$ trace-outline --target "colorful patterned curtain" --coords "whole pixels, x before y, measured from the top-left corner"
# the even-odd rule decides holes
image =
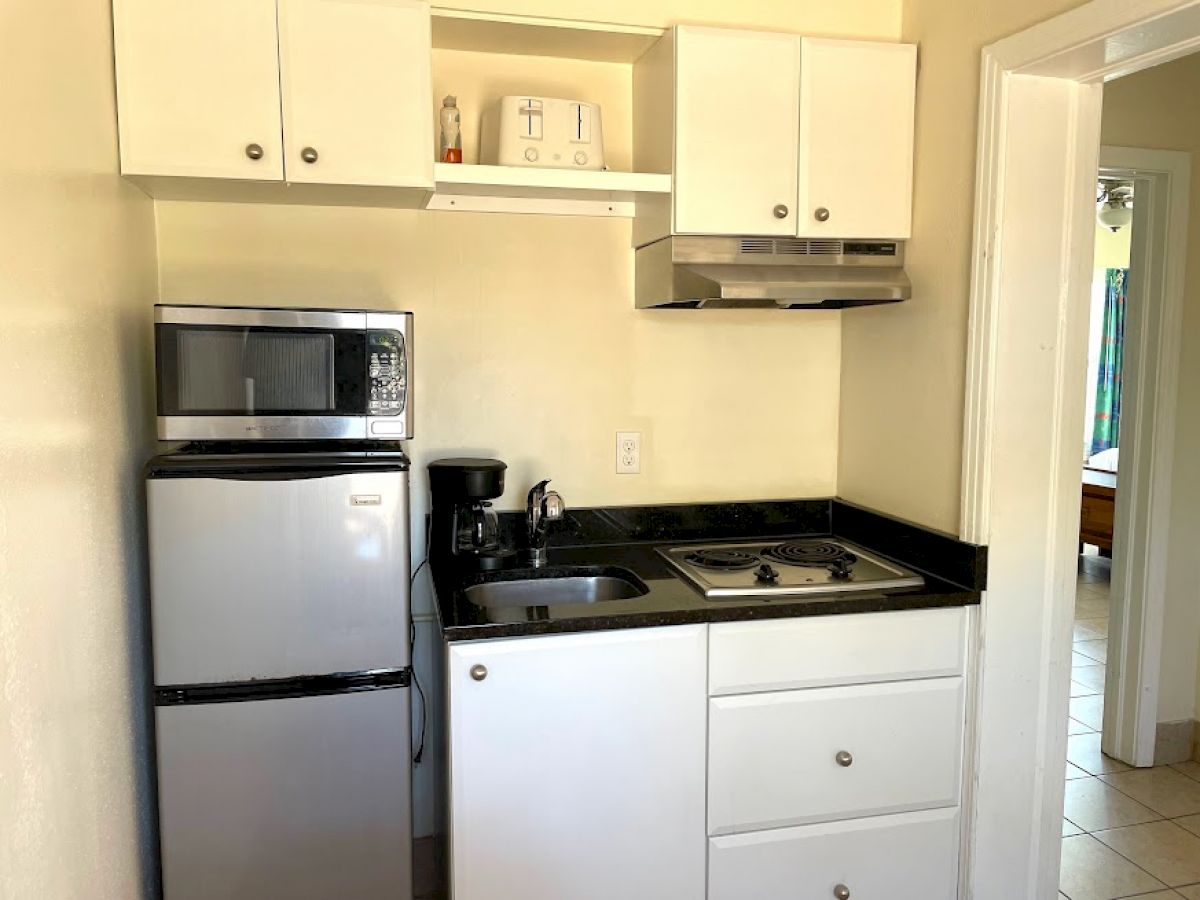
[[[1128,269],[1109,268],[1106,272],[1106,291],[1102,327],[1094,413],[1094,424],[1091,455],[1119,445],[1124,338],[1127,294]]]

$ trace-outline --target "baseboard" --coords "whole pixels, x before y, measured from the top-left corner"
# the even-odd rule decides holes
[[[1156,766],[1182,762],[1192,759],[1198,748],[1197,739],[1197,723],[1193,720],[1189,719],[1175,722],[1161,722],[1157,724],[1154,760]]]

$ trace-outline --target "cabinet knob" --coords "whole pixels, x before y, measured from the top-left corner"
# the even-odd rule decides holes
[[[318,160],[319,156],[315,148],[311,147],[306,147],[302,149],[300,156],[305,163],[312,164]]]
[[[787,206],[783,204],[777,204],[773,209],[773,213],[776,218],[783,219],[787,217],[789,210]]]
[[[835,755],[835,760],[838,765],[842,767],[850,767],[853,762],[853,758],[852,754],[846,751],[840,751]]]
[[[820,222],[826,222],[830,217],[830,211],[826,208],[820,207],[815,210],[814,215],[815,219]]]
[[[488,672],[487,667],[481,664],[476,664],[470,668],[469,673],[471,678],[476,681],[482,681],[486,679]]]
[[[260,160],[264,155],[264,148],[259,144],[255,143],[251,143],[246,146],[245,151],[247,157],[252,160]]]
[[[833,896],[839,900],[849,900],[851,893],[849,888],[843,884],[837,884],[833,890]]]

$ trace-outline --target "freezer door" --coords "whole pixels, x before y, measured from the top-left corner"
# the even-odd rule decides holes
[[[148,482],[150,562],[155,683],[160,686],[222,682],[405,667],[409,665],[409,564],[408,473],[404,471],[337,473],[300,471],[248,476],[151,478]]]
[[[156,708],[161,850],[164,900],[332,900],[411,900],[411,816],[409,688],[391,688],[351,694]]]

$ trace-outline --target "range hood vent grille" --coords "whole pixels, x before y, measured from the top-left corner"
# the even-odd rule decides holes
[[[841,256],[844,252],[844,242],[840,240],[823,239],[813,240],[794,238],[756,238],[748,237],[739,239],[739,254],[756,254],[797,256]]]

